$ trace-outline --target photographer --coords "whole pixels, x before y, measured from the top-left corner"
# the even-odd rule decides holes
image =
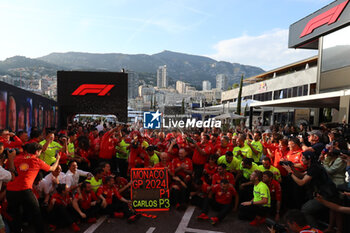
[[[9,150],[5,151],[4,152],[4,147],[3,143],[0,142],[0,157],[1,155],[0,162],[0,189],[1,191],[2,183],[3,182],[8,182],[14,178],[15,177],[14,170],[14,159],[16,155],[16,153],[13,149],[11,152]],[[3,221],[1,214],[0,217],[0,233],[4,233],[5,231],[5,225]],[[9,171],[5,170],[3,167],[3,163],[7,156],[8,159]]]
[[[309,132],[308,140],[311,146],[309,147],[303,143],[302,147],[303,151],[309,151],[313,152],[315,157],[314,159],[318,159],[321,154],[321,153],[325,146],[321,141],[322,135],[321,131],[317,130],[311,130],[313,131]]]
[[[286,230],[288,230],[288,232],[299,233],[321,233],[323,232],[315,228],[310,227],[307,223],[306,218],[304,214],[298,210],[289,210],[284,217],[287,224],[287,228],[288,229],[284,229],[284,231],[279,231],[276,229],[282,226],[273,226],[270,228],[268,228],[270,232],[271,233],[286,232]]]
[[[5,129],[1,130],[0,131],[0,142],[3,143],[4,148],[21,148],[23,144],[23,143],[20,138],[16,136],[13,132],[9,132],[9,130]]]
[[[11,230],[16,233],[21,232],[22,215],[21,210],[22,207],[25,213],[31,212],[30,215],[35,226],[35,232],[40,233],[45,232],[42,217],[40,211],[39,204],[32,190],[33,183],[39,171],[44,170],[45,172],[57,170],[56,169],[59,163],[60,157],[59,155],[55,158],[56,162],[51,166],[50,166],[38,158],[42,151],[42,147],[38,142],[24,145],[25,152],[21,155],[15,157],[14,164],[18,173],[14,180],[7,184],[7,192],[6,196],[8,201],[8,206],[9,212],[14,216]]]
[[[330,147],[328,153],[327,152],[327,151],[323,152],[319,158],[323,166],[334,183],[338,186],[344,185],[345,181],[346,162],[343,161],[340,156],[341,152],[340,150],[346,150],[347,146],[345,141],[334,141],[333,146]]]
[[[309,224],[312,226],[318,226],[318,224],[316,216],[323,212],[325,209],[323,205],[322,205],[311,197],[317,193],[318,193],[325,197],[328,200],[337,200],[338,192],[335,185],[329,177],[325,169],[315,160],[314,161],[315,156],[313,152],[309,151],[303,152],[302,161],[307,167],[306,173],[302,173],[286,165],[282,166],[286,169],[290,176],[298,186],[307,186],[309,193],[309,200],[303,205],[301,210],[305,214]]]

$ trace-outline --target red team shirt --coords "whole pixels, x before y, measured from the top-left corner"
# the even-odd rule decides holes
[[[21,154],[23,155],[18,155],[14,160],[14,164],[16,168],[18,174],[13,181],[10,181],[7,185],[7,190],[12,191],[20,191],[24,190],[31,189],[34,181],[37,175],[40,170],[45,170],[43,171],[48,172],[50,168],[50,165],[46,164],[43,160],[41,160],[34,155],[28,154]]]
[[[185,169],[188,170],[192,171],[193,169],[192,163],[191,159],[187,158],[185,158],[182,162],[179,158],[175,158],[172,162],[172,169],[174,170],[182,166],[180,165],[185,164]],[[184,178],[189,174],[187,174],[182,170],[181,170],[174,174],[183,178]]]
[[[217,203],[225,205],[230,204],[232,201],[233,197],[237,195],[237,193],[235,189],[231,186],[229,186],[228,190],[225,192],[223,192],[223,191],[220,184],[217,184],[212,187],[212,191],[215,195],[215,199]]]
[[[90,209],[91,205],[91,202],[96,201],[98,199],[95,193],[94,193],[92,189],[90,192],[86,193],[87,192],[82,192],[80,196],[79,193],[76,193],[75,195],[75,199],[78,200],[79,203],[81,208],[85,210]]]
[[[51,200],[55,200],[55,206],[56,204],[59,205],[66,206],[70,204],[71,202],[70,196],[68,195],[63,195],[58,193],[54,193],[51,197]]]
[[[108,132],[104,134],[101,140],[100,148],[99,157],[103,159],[112,159],[113,155],[117,154],[116,153],[116,149],[115,148],[117,144],[117,140],[113,138],[111,138],[111,133],[108,133]]]
[[[208,144],[202,145],[199,141],[197,144],[206,154],[207,155],[202,156],[196,148],[194,151],[192,159],[193,163],[193,164],[202,165],[204,165],[207,161],[208,156],[210,155],[213,149],[213,147],[211,143],[206,143]]]
[[[97,196],[100,196],[102,194],[106,200],[106,201],[108,205],[112,204],[114,196],[120,200],[122,197],[118,191],[115,187],[108,187],[107,185],[103,185],[103,186],[99,188],[97,192]]]
[[[282,199],[282,194],[281,185],[276,180],[272,179],[271,183],[268,186],[270,191],[271,197],[271,199],[277,201],[281,201]]]
[[[220,176],[220,174],[218,173],[214,174],[212,178],[212,185],[219,184],[221,183],[221,180],[226,179],[230,182],[229,183],[233,185],[234,187],[235,182],[233,174],[228,172],[227,173],[226,171],[224,176]]]

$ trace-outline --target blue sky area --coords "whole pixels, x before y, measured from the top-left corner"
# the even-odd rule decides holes
[[[70,51],[100,53],[154,54],[166,50],[198,55],[204,55],[219,60],[259,66],[267,70],[315,55],[316,51],[292,50],[287,48],[289,25],[334,1],[331,0],[240,0],[172,0],[168,1],[138,0],[76,0],[72,1],[60,0],[26,0],[21,1],[11,0],[0,0],[0,60],[17,55],[21,55],[34,58],[46,55],[52,52],[66,52]]]

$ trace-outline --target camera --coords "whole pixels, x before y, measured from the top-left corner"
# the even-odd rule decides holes
[[[281,166],[285,165],[288,166],[292,166],[290,167],[294,166],[293,162],[289,161],[280,161],[279,163]]]
[[[18,155],[20,152],[18,148],[10,149],[12,148],[5,148],[3,152],[4,158],[7,159],[8,154],[14,152],[12,151],[16,151],[16,155]]]
[[[267,218],[265,223],[266,223],[267,226],[274,229],[277,233],[283,233],[287,232],[287,228],[284,226],[275,222],[274,220]]]

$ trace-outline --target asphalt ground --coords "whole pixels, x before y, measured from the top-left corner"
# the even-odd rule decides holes
[[[254,227],[250,226],[248,222],[239,220],[236,213],[231,213],[221,222],[214,226],[209,221],[202,220],[198,220],[197,217],[202,212],[196,207],[190,206],[180,212],[180,210],[170,209],[170,211],[164,212],[147,212],[146,214],[158,216],[156,218],[152,218],[141,216],[135,223],[127,223],[127,219],[122,219],[110,218],[106,216],[103,216],[98,219],[97,223],[93,224],[82,223],[79,225],[82,233],[159,233],[182,233],[186,232],[201,233],[227,233],[231,232],[240,233],[268,233],[266,226]],[[69,233],[74,232],[69,228],[62,229],[56,229],[56,233]],[[214,216],[216,212],[209,212],[209,216]]]

